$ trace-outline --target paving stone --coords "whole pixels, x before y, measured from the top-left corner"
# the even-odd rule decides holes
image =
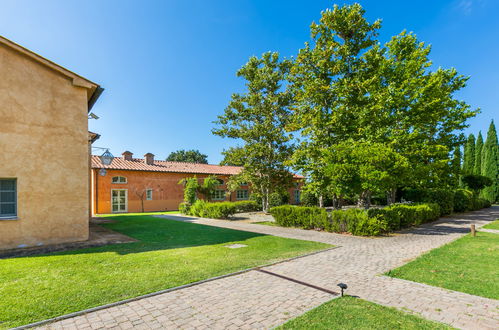
[[[430,250],[452,241],[467,233],[471,222],[480,227],[499,217],[499,207],[495,206],[489,209],[443,218],[436,222],[387,237],[379,238],[364,238],[321,232],[253,224],[246,222],[190,218],[190,222],[213,226],[327,243],[338,246],[338,248],[263,268],[268,271],[338,292],[337,282],[348,283],[347,293],[382,305],[395,307],[432,320],[444,322],[457,328],[474,329],[499,329],[499,301],[475,296],[404,280],[382,276],[387,271],[402,265]],[[272,328],[313,308],[333,298],[331,294],[258,271],[251,271],[239,275],[228,277],[129,303],[50,324],[43,328],[57,329],[64,325],[75,325],[78,329],[108,325],[112,325],[120,329],[140,328],[225,329],[253,329]],[[185,217],[168,215],[163,217],[185,221]],[[263,221],[261,213],[258,218]]]

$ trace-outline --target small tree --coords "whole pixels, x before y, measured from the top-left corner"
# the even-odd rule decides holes
[[[187,162],[196,163],[208,164],[207,155],[203,154],[198,150],[177,150],[177,151],[170,153],[168,157],[165,159],[168,161]]]

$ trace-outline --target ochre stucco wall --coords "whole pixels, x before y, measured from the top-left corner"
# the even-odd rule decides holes
[[[0,43],[0,178],[17,178],[18,220],[0,220],[0,249],[84,240],[88,238],[89,188],[87,113],[87,90],[73,85],[71,79],[5,46]]]
[[[183,200],[183,186],[178,184],[181,179],[194,176],[194,174],[176,173],[135,171],[119,170],[107,170],[106,176],[99,176],[99,169],[94,169],[92,178],[93,208],[94,214],[104,214],[111,213],[111,189],[126,189],[128,192],[128,212],[133,213],[137,213],[142,211],[141,200],[136,192],[140,193],[149,188],[153,189],[153,200],[144,200],[144,212],[150,212],[172,210],[178,210],[178,206]],[[122,176],[127,178],[127,184],[111,183],[113,176]],[[232,192],[226,201],[236,201],[236,192]],[[222,175],[217,175],[217,177],[227,182],[230,177]],[[289,189],[290,195],[290,202],[293,203],[293,192],[295,188]],[[198,174],[196,176],[201,181],[208,175]],[[220,189],[227,190],[226,184],[220,186]],[[240,189],[248,189],[247,186]]]

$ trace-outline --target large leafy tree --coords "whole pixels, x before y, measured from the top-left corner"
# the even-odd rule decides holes
[[[337,145],[349,140],[384,144],[409,161],[411,175],[393,184],[390,195],[396,187],[402,184],[427,187],[453,184],[453,180],[452,151],[463,142],[457,133],[467,126],[465,121],[476,114],[465,102],[455,99],[454,94],[466,85],[467,77],[458,74],[455,69],[439,69],[431,71],[432,63],[429,59],[430,47],[419,41],[414,34],[403,32],[381,47],[376,38],[381,22],[369,23],[364,17],[364,11],[360,5],[353,4],[324,11],[318,24],[313,23],[311,27],[312,40],[300,51],[292,70],[290,87],[296,96],[292,129],[300,130],[304,138],[294,158],[295,166],[311,177],[322,181],[317,187],[327,193],[330,178],[324,173],[325,153]]]
[[[375,45],[377,32],[380,26],[380,22],[369,23],[363,16],[364,12],[360,5],[356,4],[351,6],[337,7],[323,12],[319,22],[311,25],[311,35],[312,41],[299,51],[290,76],[290,88],[295,96],[294,119],[290,129],[300,131],[304,137],[294,157],[294,165],[310,178],[314,193],[320,197],[327,194],[332,185],[337,188],[325,172],[329,148],[339,143],[358,136],[358,117],[367,103],[358,69],[362,64],[361,54],[367,49]]]
[[[483,138],[481,132],[479,132],[476,140],[475,151],[475,158],[474,169],[473,174],[477,175],[481,175],[481,168],[482,168],[481,164],[483,144]]]
[[[283,87],[292,63],[288,60],[280,60],[278,53],[264,53],[261,58],[252,57],[236,74],[246,80],[246,89],[244,93],[233,94],[232,98],[223,115],[219,116],[216,122],[218,127],[213,130],[213,134],[242,141],[242,145],[224,151],[224,163],[237,164],[243,166],[242,171],[230,180],[234,182],[247,182],[251,183],[253,193],[259,194],[262,198],[262,211],[269,211],[269,197],[272,192],[290,185],[292,181],[292,176],[285,164],[289,159],[292,153],[291,135],[284,130],[288,125],[290,114],[289,107],[292,101],[292,95],[287,91]]]
[[[492,185],[485,187],[482,191],[482,196],[491,202],[495,202],[499,200],[499,147],[497,134],[494,122],[492,121],[489,127],[486,140],[482,150],[483,155],[482,162],[482,175],[487,177],[492,180]]]
[[[208,164],[207,155],[203,154],[198,150],[178,150],[174,152],[173,153],[172,151],[166,159],[168,161],[186,162]]]
[[[475,138],[473,134],[470,134],[466,142],[464,150],[463,168],[462,169],[464,175],[468,175],[473,174],[474,170],[475,162]]]

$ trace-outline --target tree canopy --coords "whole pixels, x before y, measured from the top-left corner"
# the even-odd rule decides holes
[[[203,154],[198,150],[185,150],[181,149],[183,150],[178,150],[170,153],[166,160],[169,161],[186,162],[195,163],[208,164],[207,155]]]
[[[337,202],[345,197],[358,198],[359,202],[369,208],[371,195],[386,195],[388,202],[394,202],[397,189],[402,187],[429,188],[456,187],[461,171],[461,147],[466,140],[460,132],[468,126],[466,121],[480,112],[455,97],[456,92],[465,87],[468,77],[461,75],[453,68],[434,68],[430,58],[431,47],[418,39],[415,34],[403,31],[384,44],[378,42],[381,20],[371,22],[366,18],[364,9],[358,4],[333,7],[323,11],[318,22],[310,24],[311,38],[292,60],[279,60],[277,53],[267,53],[261,58],[251,57],[248,63],[237,73],[247,81],[245,94],[234,94],[228,107],[218,121],[219,127],[213,133],[243,141],[243,145],[225,151],[224,163],[242,165],[248,181],[255,183],[264,177],[257,187],[273,187],[273,174],[284,174],[288,163],[307,177],[306,190],[322,200],[327,195]],[[474,137],[472,150],[470,141],[465,153],[466,170],[472,173],[475,165]]]
[[[291,94],[282,88],[292,63],[288,60],[280,60],[278,53],[267,52],[260,58],[254,56],[237,72],[237,76],[242,77],[246,82],[246,92],[233,94],[230,102],[223,115],[218,117],[217,126],[212,132],[217,135],[242,141],[240,146],[223,151],[225,163],[242,165],[243,169],[239,174],[231,178],[231,182],[251,182],[253,192],[262,198],[262,210],[269,211],[269,195],[277,189],[291,185],[292,176],[285,162],[289,159],[293,149],[291,142],[292,136],[285,131],[290,117],[289,106],[292,100]]]

